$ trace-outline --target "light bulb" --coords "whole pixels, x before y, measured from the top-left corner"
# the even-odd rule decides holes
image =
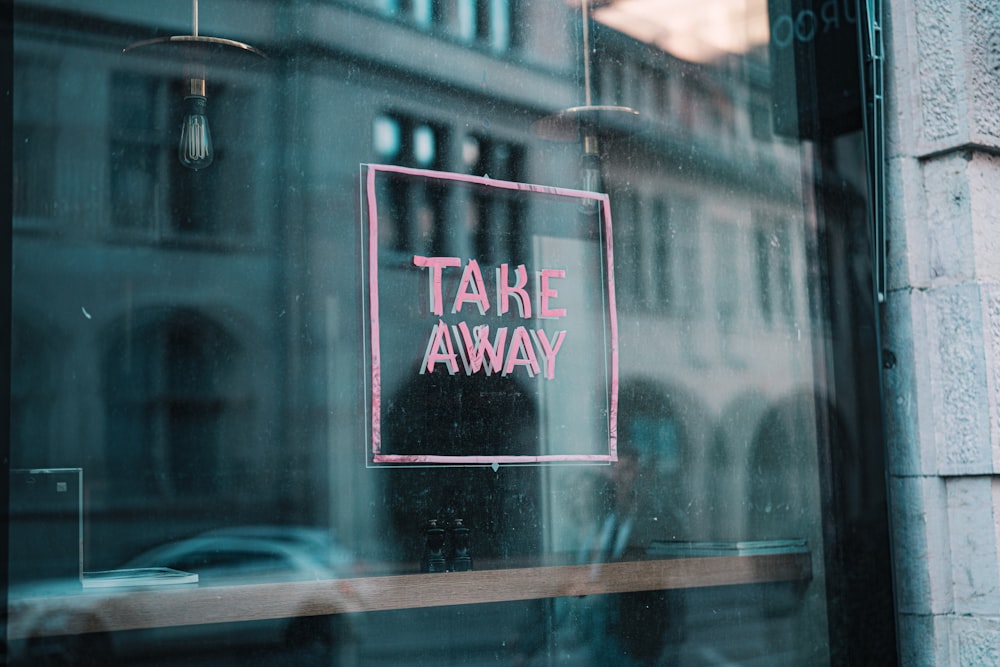
[[[190,79],[188,93],[184,99],[184,116],[178,148],[178,158],[182,165],[193,170],[199,170],[208,167],[213,161],[214,153],[208,121],[206,114],[207,102],[205,94],[205,79]]]
[[[580,174],[582,182],[582,189],[591,192],[599,193],[603,192],[601,160],[598,150],[596,135],[585,131],[583,138],[583,150],[580,163]],[[597,199],[580,199],[580,211],[585,214],[591,214],[598,209]]]
[[[581,167],[580,167],[583,190],[601,193],[603,189],[601,170],[601,164],[599,155],[595,153],[585,153],[581,155]]]
[[[581,158],[581,168],[583,183],[583,189],[592,192],[601,192],[603,187],[601,176],[601,161],[598,148],[598,140],[596,134],[588,128],[583,131],[582,143],[583,151]]]

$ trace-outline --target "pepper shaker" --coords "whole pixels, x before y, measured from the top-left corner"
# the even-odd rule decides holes
[[[449,565],[449,569],[456,572],[469,571],[473,570],[470,549],[470,532],[469,528],[465,526],[461,518],[456,518],[451,528],[451,535],[452,551]]]
[[[436,519],[432,519],[427,522],[425,529],[425,546],[424,553],[421,560],[421,572],[446,572],[446,564],[444,551],[445,535],[445,530],[439,526]]]

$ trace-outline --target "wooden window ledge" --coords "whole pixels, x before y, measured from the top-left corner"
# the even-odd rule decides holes
[[[515,601],[521,600],[790,581],[808,581],[812,575],[810,553],[783,554],[726,556],[498,569],[481,569],[469,572],[352,577],[333,580],[268,583],[244,583],[222,586],[186,585],[145,588],[88,590],[72,595],[14,598],[9,601],[9,639],[185,625],[234,622],[292,617]]]

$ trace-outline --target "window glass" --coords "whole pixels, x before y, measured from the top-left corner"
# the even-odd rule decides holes
[[[859,86],[814,66],[818,49],[857,72],[855,4],[828,1],[820,15],[801,3],[770,0],[557,2],[537,0],[367,0],[163,2],[20,0],[14,3],[11,462],[9,646],[15,665],[63,654],[78,664],[521,664],[525,665],[886,664],[893,651],[866,206]]]

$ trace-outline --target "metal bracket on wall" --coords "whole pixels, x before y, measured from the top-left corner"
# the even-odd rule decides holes
[[[869,199],[875,296],[880,304],[885,302],[887,286],[887,245],[885,232],[886,206],[884,183],[884,141],[885,132],[884,109],[884,60],[882,22],[882,0],[859,0],[859,5],[863,4],[865,11],[859,14],[863,19],[859,22],[862,71],[862,91],[864,102],[864,120],[868,168]]]

